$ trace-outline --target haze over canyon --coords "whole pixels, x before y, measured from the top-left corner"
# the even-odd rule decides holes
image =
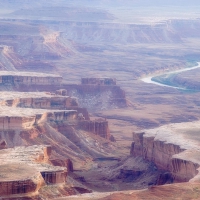
[[[135,199],[162,200],[175,199],[179,200],[200,199],[200,161],[199,157],[200,131],[200,67],[200,2],[196,0],[187,1],[183,0],[171,1],[149,0],[72,0],[37,0],[33,1],[25,0],[5,0],[0,2],[0,165],[0,199],[18,200],[67,199],[77,199],[86,200],[93,199],[110,200]]]

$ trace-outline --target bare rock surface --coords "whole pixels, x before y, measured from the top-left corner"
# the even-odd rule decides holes
[[[41,187],[45,185],[52,184],[65,183],[67,174],[67,168],[63,167],[57,167],[53,166],[48,163],[51,153],[51,147],[47,146],[30,146],[28,147],[18,147],[2,150],[0,152],[0,175],[1,173],[0,180],[0,193],[1,197],[5,196],[20,195],[26,195],[31,193],[36,194]]]
[[[172,174],[175,182],[194,181],[199,183],[200,158],[199,160],[200,153],[199,142],[200,133],[199,135],[200,129],[199,130],[200,121],[195,122],[181,123],[167,125],[154,129],[146,130],[133,133],[134,141],[132,145],[131,154],[137,156],[141,156],[146,159],[155,163],[158,167],[162,169],[169,170]]]
[[[66,112],[73,112],[73,109],[72,111],[68,110],[62,110],[64,111],[58,110],[54,110],[54,111],[46,109],[38,109],[22,108],[14,108],[10,109],[10,107],[5,106],[1,106],[0,109],[1,110],[0,115],[1,116],[18,117],[16,116],[23,117],[29,117],[34,116],[38,114],[39,115],[41,115],[48,112],[53,113],[60,112],[60,113],[64,112],[68,113]]]

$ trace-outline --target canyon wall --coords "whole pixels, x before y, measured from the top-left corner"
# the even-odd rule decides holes
[[[34,179],[21,180],[15,181],[0,181],[0,196],[10,196],[18,194],[24,194],[37,192],[38,188],[42,183],[43,181],[41,175],[38,173]]]
[[[104,120],[100,120],[101,119],[97,120],[82,120],[78,121],[78,128],[81,128],[79,129],[84,130],[100,136],[101,137],[105,138],[106,139],[110,139],[111,136],[110,133],[108,125],[108,121]]]
[[[89,84],[96,85],[116,85],[116,79],[110,78],[82,78],[81,80],[81,84],[84,85],[91,85]]]
[[[43,111],[45,112],[42,114],[36,114],[33,116],[20,116],[20,113],[19,116],[0,116],[0,130],[4,130],[2,131],[9,130],[23,129],[26,128],[31,127],[31,126],[41,122],[42,121],[46,121],[50,123],[53,122],[58,122],[60,121],[65,122],[69,122],[73,121],[77,119],[77,112],[73,110],[69,110],[71,111],[56,111],[50,112],[52,111],[47,112]],[[16,112],[18,111],[17,109]]]
[[[0,100],[0,105],[4,106],[15,107],[27,108],[40,109],[48,109],[53,110],[51,109],[66,110],[76,110],[78,115],[82,115],[85,119],[89,120],[89,114],[86,108],[82,108],[78,106],[78,103],[77,98],[66,96],[60,96],[56,94],[48,93],[41,94],[39,93],[34,93],[33,92],[32,97],[30,97],[31,93],[24,93],[18,92],[14,94],[16,95],[9,95],[12,93],[5,93],[4,91],[5,98],[6,99]],[[61,94],[63,94],[63,90],[61,90]],[[65,92],[66,94],[66,89]],[[41,95],[43,94],[44,96]]]
[[[42,171],[41,174],[43,178],[44,179],[46,184],[54,184],[65,183],[67,175],[67,171],[59,170],[57,171]]]
[[[2,150],[0,150],[0,162],[1,160],[0,168],[0,172],[2,176],[0,179],[0,196],[5,198],[14,198],[16,194],[21,196],[19,197],[27,197],[28,194],[34,197],[37,193],[39,189],[46,185],[60,184],[60,183],[64,184],[66,181],[68,168],[62,167],[53,166],[49,164],[49,160],[51,156],[51,146],[30,146],[28,147],[18,147]]]
[[[45,113],[41,115],[42,114],[37,114],[35,118],[35,122],[36,124],[40,122],[41,121],[46,121],[50,123],[53,122],[60,122],[58,121],[65,122],[69,122],[69,123],[76,120],[77,118],[77,112],[75,110],[71,110],[61,111],[57,110],[59,111],[52,111],[54,112],[48,111],[50,112],[45,112]]]
[[[21,72],[20,73],[16,71],[17,72],[7,71],[1,71],[0,74],[0,84],[5,85],[22,85],[20,84],[27,85],[60,85],[62,82],[62,77],[57,75],[51,75],[39,73]]]
[[[62,77],[56,76],[49,77],[49,74],[38,74],[38,77],[36,77],[27,72],[28,76],[26,74],[20,76],[15,72],[5,72],[8,74],[3,76],[1,71],[0,76],[5,77],[0,79],[0,90],[4,91],[7,90],[25,92],[34,92],[43,91],[53,93],[64,96],[67,94],[70,96],[65,103],[57,102],[63,100],[56,98],[52,98],[48,103],[45,99],[37,98],[27,98],[15,99],[15,101],[9,100],[6,102],[8,105],[21,106],[27,107],[28,106],[44,108],[54,107],[55,108],[65,104],[67,108],[71,108],[77,107],[77,103],[75,99],[76,97],[78,100],[80,107],[85,108],[90,112],[94,112],[98,110],[102,110],[120,108],[127,107],[127,102],[125,93],[120,87],[116,85],[116,79],[110,78],[82,78],[81,84],[66,84],[62,83]],[[88,120],[88,113],[84,117]],[[69,98],[74,96],[75,98]],[[86,113],[86,111],[83,112]]]
[[[100,110],[119,108],[127,107],[127,102],[125,93],[119,86],[115,85],[108,85],[88,84],[82,84],[80,85],[73,84],[69,85],[64,85],[65,89],[68,91],[68,95],[71,96],[76,97],[78,100],[80,107],[84,107],[88,109],[88,111],[92,112]]]
[[[31,108],[52,109],[64,109],[67,107],[74,108],[78,107],[78,104],[76,98],[66,97],[55,96],[52,96],[48,97],[38,97],[40,98],[35,97],[29,98],[23,97],[15,99],[6,100],[1,103],[8,106],[18,107]]]
[[[61,95],[66,95],[77,98],[79,103],[79,107],[86,108],[88,111],[93,112],[99,110],[113,109],[118,108],[127,107],[127,102],[126,98],[125,93],[120,87],[116,85],[116,80],[112,78],[82,78],[81,84],[66,84],[62,83],[62,77],[57,76],[51,77],[47,74],[41,74],[36,77],[30,73],[28,77],[26,74],[19,76],[15,75],[15,73],[7,72],[6,78],[2,78],[0,82],[0,90],[4,91],[7,90],[25,92],[35,92],[42,91],[49,92]],[[48,103],[39,99],[31,104],[35,107],[49,107],[49,101]],[[25,106],[30,105],[32,100],[31,97],[29,100],[25,100],[24,101],[22,97],[19,103],[19,100],[14,100],[17,102],[6,102],[9,104],[22,104]],[[67,98],[72,102],[68,102],[68,103],[67,107],[73,106],[73,107],[77,106],[76,101],[72,98]],[[52,99],[52,106],[56,107],[58,103]],[[0,76],[4,77],[0,72]]]
[[[131,148],[130,154],[135,157],[139,156],[145,159],[154,163],[159,168],[170,172],[172,178],[174,182],[187,182],[191,180],[200,181],[199,175],[200,165],[200,160],[197,156],[200,154],[196,144],[192,141],[188,140],[188,138],[185,138],[185,135],[180,133],[181,127],[178,134],[174,131],[175,127],[180,125],[173,125],[173,129],[168,128],[168,132],[166,128],[161,127],[161,130],[158,129],[146,130],[139,132],[133,132],[133,138],[134,142],[132,143]],[[187,133],[190,135],[190,132]]]

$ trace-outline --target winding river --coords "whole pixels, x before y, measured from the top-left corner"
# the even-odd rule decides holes
[[[177,87],[169,85],[162,83],[164,84],[155,81],[151,79],[155,76],[149,76],[151,77],[142,78],[141,80],[146,83],[156,84],[157,85],[167,87],[178,89],[187,90],[187,89],[179,87]],[[178,73],[191,70],[195,69],[200,68],[200,62],[198,62],[198,65],[193,67],[187,68],[182,69],[178,70],[171,71],[166,73],[166,72],[162,74],[157,75],[159,76],[165,75],[167,74],[171,74]]]

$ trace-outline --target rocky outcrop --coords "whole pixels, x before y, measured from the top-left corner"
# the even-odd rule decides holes
[[[78,128],[81,128],[79,129],[84,130],[90,132],[106,139],[110,139],[110,133],[108,125],[108,121],[101,119],[97,119],[99,120],[82,120],[78,121]]]
[[[20,72],[14,71],[16,72],[10,71],[0,71],[0,84],[5,85],[60,85],[62,81],[62,77],[58,75],[47,74],[31,72]]]
[[[36,193],[40,188],[46,185],[52,184],[65,183],[67,175],[67,168],[61,167],[55,167],[49,164],[48,164],[51,154],[51,146],[30,146],[28,147],[18,147],[11,149],[0,150],[0,171],[1,175],[0,180],[0,196],[3,197],[9,196],[10,199],[14,195],[22,195],[21,198],[24,195]]]
[[[162,185],[169,184],[173,183],[174,179],[174,178],[170,172],[163,172],[165,173],[161,173],[158,178],[156,184],[157,185]]]
[[[30,108],[37,109],[48,109],[53,110],[57,109],[62,110],[76,110],[78,114],[82,114],[85,119],[89,120],[89,114],[86,108],[83,108],[79,107],[78,103],[77,98],[66,96],[65,95],[66,91],[62,89],[60,91],[62,95],[54,94],[56,93],[38,92],[2,92],[1,94],[0,105],[12,107]]]
[[[107,86],[112,85],[116,85],[116,79],[110,78],[82,78],[81,80],[81,84],[84,85],[91,85],[89,84],[96,85],[109,85]]]
[[[66,109],[67,107],[72,109],[78,107],[78,104],[76,98],[67,97],[53,96],[49,96],[51,97],[46,97],[34,98],[36,97],[29,98],[23,97],[15,99],[11,99],[3,101],[2,104],[9,106],[16,107],[34,108],[47,109]]]
[[[4,149],[7,148],[7,144],[5,140],[1,140],[0,143],[0,149]]]
[[[12,195],[20,194],[24,194],[37,192],[38,189],[43,185],[44,185],[44,181],[39,173],[35,172],[35,175],[32,177],[28,178],[24,180],[22,177],[22,179],[14,180],[0,180],[0,195],[1,197],[5,197],[7,196],[12,197]],[[10,166],[6,166],[9,168],[7,168],[8,170],[11,169]],[[24,166],[22,164],[21,168],[23,169]],[[26,170],[29,168],[27,167],[24,169]],[[17,174],[17,171],[16,172]]]
[[[81,107],[87,108],[88,111],[92,112],[96,111],[116,108],[120,108],[127,107],[127,102],[125,93],[119,86],[115,85],[108,85],[88,84],[84,84],[78,85],[72,84],[74,85],[64,85],[68,92],[68,95],[71,96],[76,97],[78,100],[80,108]]]
[[[68,172],[73,172],[73,164],[71,160],[69,159],[64,159],[54,158],[52,159],[51,157],[50,162],[55,166],[59,166],[66,167]]]
[[[68,84],[62,83],[62,77],[58,75],[53,75],[49,74],[24,72],[0,71],[0,90],[4,91],[7,90],[12,90],[24,92],[29,92],[44,91],[57,94],[57,95],[64,96],[68,93],[69,97],[70,96],[76,97],[79,101],[79,106],[83,108],[87,108],[89,111],[102,110],[116,108],[127,107],[127,103],[125,93],[120,87],[116,85],[116,80],[112,78],[82,78],[80,85],[76,84]],[[40,99],[33,102],[34,106],[48,106],[47,102],[42,101]],[[30,104],[31,99],[27,100],[23,100],[21,97],[21,102],[17,102],[20,100],[16,100],[16,102],[6,102],[9,104],[15,103],[16,104],[22,103],[23,104],[27,103],[23,101],[30,101],[28,104]],[[71,102],[72,106],[77,106],[74,98],[71,98]],[[55,102],[54,106],[56,107],[57,103]]]
[[[66,181],[67,171],[62,170],[58,170],[56,171],[42,171],[41,174],[46,184],[55,184],[64,183]]]
[[[140,133],[134,133],[133,136],[134,141],[132,144],[131,154],[135,156],[141,156],[146,159],[150,161],[152,161],[160,168],[167,170],[169,170],[169,166],[170,160],[172,157],[174,155],[183,151],[185,149],[180,149],[180,147],[176,145],[166,143],[162,141],[155,140],[155,137],[145,137],[144,134],[146,133],[142,132]]]
[[[194,140],[192,134],[198,130],[200,130],[198,126],[199,122],[193,123],[185,123],[173,124],[155,129],[138,132],[133,133],[133,141],[131,148],[131,155],[136,156],[140,156],[147,160],[155,163],[158,168],[171,172],[170,180],[176,182],[200,181],[199,174],[200,167],[199,150],[199,145],[198,140]],[[166,177],[163,178],[166,179]]]
[[[73,110],[64,111],[60,110],[50,111],[52,110],[33,110],[33,111],[29,113],[29,109],[18,108],[12,109],[12,113],[8,108],[9,107],[2,107],[1,111],[0,122],[0,130],[5,131],[10,130],[14,130],[19,129],[19,130],[27,128],[37,124],[41,122],[42,121],[46,121],[50,123],[54,122],[56,123],[60,121],[64,122],[68,122],[73,121],[77,118],[77,112]]]

